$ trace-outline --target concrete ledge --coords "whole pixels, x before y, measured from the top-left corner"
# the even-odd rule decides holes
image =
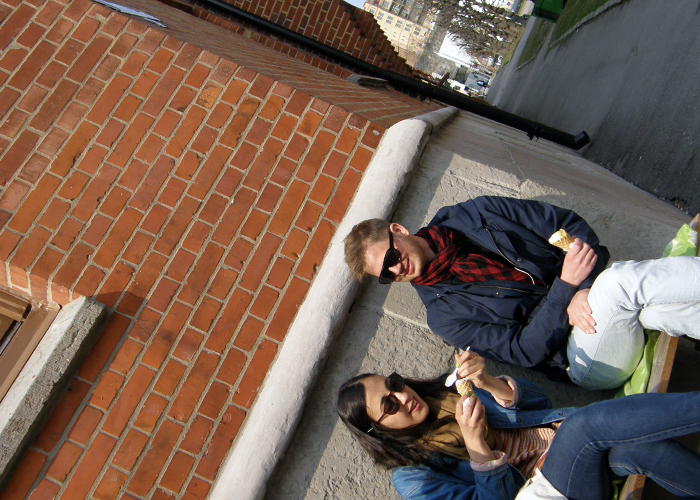
[[[209,500],[251,500],[263,498],[267,481],[284,452],[297,424],[307,398],[311,391],[335,329],[343,323],[358,287],[352,279],[344,262],[343,239],[357,222],[370,218],[385,218],[389,217],[409,175],[413,170],[431,134],[458,112],[457,108],[445,108],[416,118],[399,122],[386,131],[363,177],[351,205],[336,232],[307,296],[299,310],[276,360],[268,373],[257,399],[219,472],[209,496]]]
[[[50,413],[71,376],[92,344],[106,319],[105,306],[89,299],[81,298],[63,307],[56,317],[0,404],[0,488],[9,479],[18,459],[26,447],[30,444]]]

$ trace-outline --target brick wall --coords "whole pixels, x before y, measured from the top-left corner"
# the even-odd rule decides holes
[[[248,37],[252,34],[225,31],[213,23],[204,21],[158,2],[147,0],[131,0],[129,5],[140,9],[162,20],[169,27],[165,31],[180,39],[236,62],[247,68],[317,97],[368,120],[383,130],[397,122],[440,107],[437,103],[424,104],[416,99],[390,89],[366,89],[310,64],[314,63],[314,57],[304,52],[294,52],[290,48],[290,53],[254,43]]]
[[[330,240],[351,199],[385,127],[403,118],[429,111],[430,107],[394,92],[366,90],[233,33],[216,33],[216,26],[175,11],[161,13],[170,27],[164,34],[83,0],[0,0],[0,284],[63,304],[79,296],[94,297],[114,310],[111,319],[0,498],[204,498],[307,291]],[[186,30],[196,44],[182,42]],[[211,40],[211,50],[197,48]]]
[[[274,23],[381,68],[397,72],[409,76],[413,74],[413,69],[400,57],[370,13],[339,0],[318,0],[303,2],[295,2],[291,0],[224,0],[228,4]],[[309,63],[343,78],[358,70],[345,67],[295,44],[288,42],[268,33],[254,33],[249,33],[250,39],[304,60]],[[191,0],[193,14],[203,19],[240,34],[245,32],[249,26],[234,18],[227,18],[210,12],[203,3]]]

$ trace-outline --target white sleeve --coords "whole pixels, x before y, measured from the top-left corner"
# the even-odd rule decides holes
[[[545,477],[540,470],[537,470],[535,476],[531,479],[529,479],[519,492],[515,500],[567,500],[567,498],[558,491]]]

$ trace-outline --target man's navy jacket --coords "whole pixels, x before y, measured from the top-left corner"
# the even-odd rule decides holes
[[[489,281],[472,283],[446,282],[429,286],[414,286],[427,309],[427,322],[431,330],[451,345],[462,348],[469,346],[484,357],[509,364],[540,369],[554,375],[567,366],[566,345],[571,328],[568,322],[567,307],[577,290],[589,288],[608,263],[609,253],[606,247],[600,245],[597,235],[577,213],[540,202],[500,197],[479,197],[459,204],[441,208],[428,225],[449,228],[460,233],[487,250],[499,254],[516,267],[540,279],[546,286],[509,281]],[[594,270],[578,289],[559,280],[565,253],[548,243],[548,238],[561,228],[591,245],[598,257]]]

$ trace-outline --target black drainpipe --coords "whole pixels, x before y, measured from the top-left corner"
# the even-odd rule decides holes
[[[248,23],[266,30],[359,70],[371,76],[385,80],[400,91],[433,99],[526,132],[529,138],[541,137],[569,148],[578,150],[592,141],[584,130],[576,136],[505,111],[483,102],[391,71],[379,68],[359,59],[271,22],[219,0],[195,0],[198,3],[244,20]]]

